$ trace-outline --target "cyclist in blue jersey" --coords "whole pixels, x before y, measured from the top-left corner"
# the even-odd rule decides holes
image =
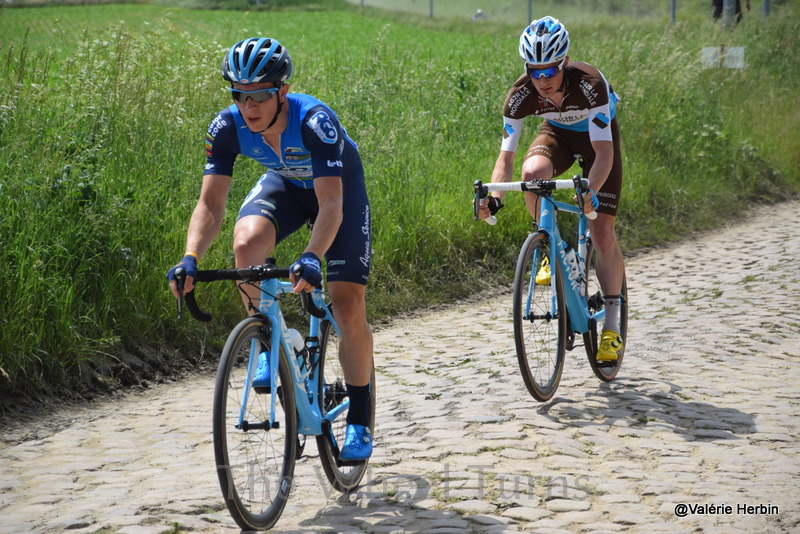
[[[327,285],[340,333],[340,358],[350,399],[345,442],[340,452],[343,460],[364,460],[372,454],[372,437],[370,433],[370,382],[373,363],[373,338],[366,316],[365,291],[371,264],[371,218],[361,159],[356,145],[348,136],[334,112],[322,102],[305,94],[289,93],[293,65],[288,52],[276,39],[251,37],[235,44],[224,56],[221,75],[229,83],[233,104],[219,112],[210,124],[206,137],[206,164],[199,200],[189,222],[184,259],[167,273],[172,293],[179,298],[175,276],[176,267],[182,266],[187,274],[184,291],[192,290],[198,262],[219,233],[232,180],[235,159],[240,154],[258,161],[267,169],[241,204],[232,240],[237,268],[262,264],[278,243],[307,223],[312,225],[309,242],[295,263],[303,268],[300,276],[291,278],[296,293],[322,285],[321,257],[327,261]],[[258,289],[247,286],[244,302],[250,313],[256,311],[248,305],[251,298],[258,302]],[[255,377],[257,381],[270,377],[264,358]]]
[[[591,211],[597,205],[598,218],[590,222],[592,240],[597,253],[596,270],[606,306],[606,317],[596,360],[604,362],[617,360],[622,353],[624,340],[620,337],[618,319],[624,273],[624,261],[615,231],[615,222],[622,184],[622,164],[619,129],[616,117],[616,105],[619,99],[600,71],[587,63],[570,61],[567,54],[570,42],[567,30],[558,20],[548,16],[534,21],[521,33],[519,52],[525,64],[525,73],[518,78],[507,95],[504,108],[504,126],[501,150],[492,174],[491,182],[508,182],[512,180],[516,151],[520,140],[524,118],[532,115],[544,118],[538,135],[527,150],[522,168],[522,181],[549,180],[567,171],[573,164],[576,153],[582,156],[592,192],[586,195],[586,210]],[[496,192],[481,202],[479,217],[486,218],[501,208],[505,192]],[[539,213],[539,196],[526,192],[525,199],[529,213],[535,220]],[[537,273],[537,283],[549,283],[549,273]]]

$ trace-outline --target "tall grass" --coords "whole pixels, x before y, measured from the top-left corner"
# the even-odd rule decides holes
[[[390,10],[400,13],[410,13],[430,18],[432,5],[433,18],[459,20],[472,22],[472,17],[480,8],[485,18],[473,23],[478,24],[502,23],[506,24],[523,25],[529,22],[529,6],[531,20],[548,14],[568,23],[607,21],[611,20],[615,22],[647,19],[665,21],[669,16],[669,0],[612,0],[600,2],[593,0],[535,0],[529,4],[529,0],[497,0],[490,2],[483,0],[384,0],[346,0],[351,4],[371,8]],[[699,17],[706,18],[710,16],[710,2],[703,0],[682,0],[677,3],[677,19],[686,19]]]
[[[159,346],[185,349],[177,359],[219,346],[223,334],[242,314],[240,299],[231,286],[205,287],[201,299],[219,319],[210,327],[175,318],[175,305],[166,288],[164,273],[182,255],[187,223],[199,191],[203,162],[203,136],[208,122],[229,100],[218,72],[219,59],[230,44],[253,33],[276,36],[289,48],[296,65],[293,90],[318,96],[334,108],[363,153],[374,220],[374,269],[369,291],[369,312],[372,319],[507,283],[518,245],[531,224],[519,198],[511,198],[498,227],[472,222],[470,183],[489,176],[501,141],[501,107],[506,91],[521,70],[516,50],[517,29],[443,31],[393,22],[390,17],[365,17],[351,10],[317,13],[201,11],[145,6],[82,7],[0,10],[0,297],[5,306],[0,344],[0,384],[6,392],[38,387],[77,387],[129,367],[126,355]],[[800,188],[800,107],[796,90],[800,76],[797,53],[774,54],[774,50],[797,50],[798,14],[791,9],[761,25],[748,20],[730,33],[707,23],[632,23],[613,29],[602,24],[574,24],[572,57],[598,64],[624,99],[620,110],[626,173],[619,228],[625,250],[677,238],[689,231],[712,227],[737,214],[746,214],[749,201],[776,201]],[[254,163],[239,162],[222,234],[200,266],[232,266],[230,236],[237,206],[260,173]],[[747,68],[741,71],[703,69],[699,49],[723,42],[747,47]],[[278,261],[291,261],[308,236],[300,234],[279,248]],[[530,139],[536,127],[532,120],[524,135]],[[780,120],[762,117],[780,109]]]

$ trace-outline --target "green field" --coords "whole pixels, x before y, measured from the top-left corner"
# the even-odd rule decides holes
[[[516,44],[521,27],[489,21],[485,24],[379,11],[327,0],[327,11],[309,1],[292,10],[193,9],[152,5],[110,5],[0,9],[0,302],[5,303],[0,341],[0,392],[8,394],[45,389],[56,392],[89,391],[133,383],[143,376],[188,362],[213,360],[226,333],[244,312],[232,286],[207,287],[200,298],[218,319],[209,327],[177,316],[163,275],[183,254],[186,225],[197,198],[204,161],[203,141],[208,121],[230,100],[218,70],[223,52],[235,41],[258,33],[276,37],[290,49],[295,65],[293,90],[313,94],[332,106],[363,153],[374,220],[374,268],[368,294],[370,318],[375,322],[402,312],[508,284],[517,249],[531,224],[520,198],[510,198],[497,227],[474,223],[471,214],[471,182],[490,175],[501,139],[501,108],[506,90],[521,71]],[[736,29],[727,32],[700,16],[670,24],[662,18],[577,20],[568,27],[573,40],[570,57],[598,65],[623,98],[620,113],[626,176],[618,227],[624,251],[632,251],[746,217],[750,202],[777,202],[800,192],[800,26],[797,8],[774,2],[772,16],[765,20],[753,13]],[[238,205],[261,171],[244,160],[238,165],[224,230],[200,267],[232,266],[230,235]],[[699,61],[702,47],[722,45],[746,47],[745,69],[704,68]],[[303,233],[280,247],[279,261],[294,259],[307,236]],[[530,139],[538,125],[531,121],[524,135]]]
[[[349,3],[360,7],[385,9],[403,13],[411,13],[430,18],[432,12],[434,19],[471,20],[477,9],[481,9],[485,18],[480,23],[493,22],[518,25],[547,14],[553,16],[566,23],[587,22],[602,20],[668,20],[670,15],[669,10],[669,0],[601,1],[589,0],[502,0],[489,2],[480,0],[348,0]],[[710,13],[710,3],[706,0],[680,0],[676,5],[676,20],[685,20],[707,18]]]

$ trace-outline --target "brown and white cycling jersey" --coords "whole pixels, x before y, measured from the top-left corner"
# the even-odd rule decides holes
[[[523,74],[514,84],[508,93],[504,106],[504,128],[502,150],[516,151],[520,138],[524,118],[531,115],[542,117],[554,127],[576,132],[587,132],[591,141],[612,141],[612,131],[610,125],[616,114],[616,104],[619,99],[600,71],[591,65],[583,62],[571,62],[566,66],[562,89],[564,96],[560,108],[549,100],[540,96],[528,74]]]

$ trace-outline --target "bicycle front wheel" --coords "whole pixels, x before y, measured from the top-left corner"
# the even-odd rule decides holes
[[[270,346],[269,326],[261,319],[251,317],[239,323],[230,334],[222,353],[218,370],[214,395],[213,426],[214,449],[219,480],[224,500],[233,519],[243,530],[263,530],[271,528],[279,518],[286,504],[291,489],[297,443],[297,425],[294,392],[287,360],[282,350],[279,357],[278,384],[271,384],[270,393],[257,392],[252,387],[247,390],[249,361]],[[277,395],[274,423],[270,424],[271,394]]]
[[[559,264],[549,265],[550,247],[546,234],[536,232],[529,235],[522,247],[516,267],[513,289],[513,318],[516,349],[521,373],[526,386],[533,397],[542,402],[549,400],[554,394],[558,386],[564,366],[567,334],[567,318],[562,275]],[[536,279],[541,272],[538,284]],[[546,272],[549,267],[549,277]]]
[[[322,416],[332,416],[330,434],[317,436],[317,444],[323,469],[330,483],[335,489],[344,493],[356,488],[366,472],[368,461],[341,463],[338,459],[338,452],[344,442],[345,437],[347,409],[343,409],[341,405],[348,399],[343,371],[339,359],[339,338],[331,322],[326,320],[320,324],[319,371],[321,378],[319,382],[320,411]],[[374,364],[371,379],[370,431],[374,431],[376,396]]]
[[[623,352],[616,361],[610,364],[597,362],[596,357],[599,340],[599,336],[602,332],[605,324],[605,317],[599,321],[591,322],[589,330],[584,335],[584,345],[590,365],[596,377],[605,382],[613,380],[617,375],[621,367],[624,354],[624,348],[627,341],[628,307],[627,285],[626,278],[623,272],[622,288],[620,292],[621,302],[617,319],[620,331],[620,335],[623,340]],[[595,314],[604,309],[605,305],[603,297],[603,293],[598,281],[596,271],[596,252],[590,240],[587,250],[586,275],[587,282],[586,289],[586,296],[590,314]]]

